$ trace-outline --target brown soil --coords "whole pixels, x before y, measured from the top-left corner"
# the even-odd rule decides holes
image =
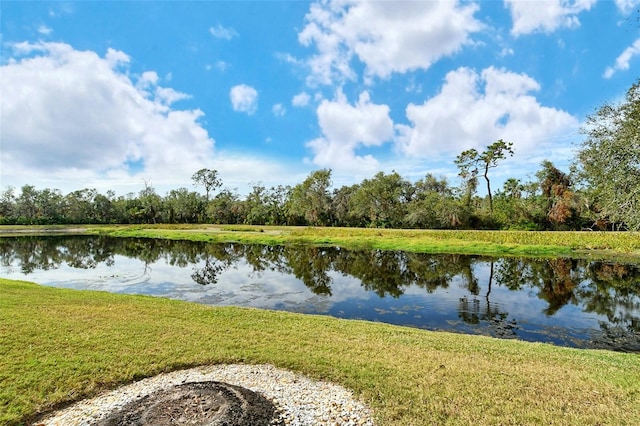
[[[103,420],[97,423],[97,426],[172,425],[227,426],[255,426],[284,425],[281,414],[273,404],[263,396],[246,388],[216,381],[208,381],[182,384],[153,393],[126,405]]]

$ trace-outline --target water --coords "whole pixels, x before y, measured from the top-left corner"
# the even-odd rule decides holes
[[[50,286],[78,289],[102,290],[116,293],[143,294],[218,306],[230,305],[328,315],[343,318],[362,319],[432,330],[441,330],[549,343],[580,348],[603,348],[640,353],[640,265],[565,259],[496,258],[447,254],[433,255],[391,251],[357,251],[325,247],[218,244],[163,240],[96,237],[0,237],[0,275],[7,278],[27,280]]]

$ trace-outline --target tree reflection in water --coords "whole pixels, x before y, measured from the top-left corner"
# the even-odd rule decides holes
[[[458,298],[457,315],[464,323],[472,325],[486,323],[498,337],[514,337],[518,327],[503,305],[492,300],[492,291],[499,288],[512,292],[524,291],[534,294],[547,305],[540,314],[551,318],[567,305],[577,306],[585,312],[599,315],[609,320],[601,322],[601,331],[602,347],[611,347],[611,338],[634,347],[640,339],[640,265],[608,262],[598,262],[565,258],[543,259],[517,258],[493,258],[450,254],[438,255],[377,250],[349,250],[333,247],[248,245],[227,243],[223,244],[138,238],[58,237],[14,237],[0,238],[0,263],[7,270],[18,267],[24,275],[36,270],[53,270],[63,265],[74,268],[91,269],[102,263],[112,266],[116,255],[139,259],[145,267],[161,260],[178,268],[193,267],[191,277],[195,283],[204,286],[216,285],[221,274],[242,262],[258,274],[269,271],[297,277],[316,296],[333,297],[333,275],[338,274],[358,280],[363,289],[382,298],[400,299],[409,289],[420,289],[427,294],[447,290],[453,285],[465,290],[464,295]]]
[[[508,312],[504,311],[499,304],[492,304],[490,299],[495,273],[495,259],[488,259],[489,267],[489,272],[487,281],[486,292],[482,299],[477,297],[480,289],[478,281],[473,275],[470,264],[466,278],[467,286],[471,286],[470,293],[474,296],[471,300],[466,296],[460,298],[459,305],[459,316],[465,323],[474,324],[478,324],[485,321],[490,329],[490,334],[496,337],[509,338],[513,338],[517,337],[515,330],[517,328],[515,320],[508,321]]]

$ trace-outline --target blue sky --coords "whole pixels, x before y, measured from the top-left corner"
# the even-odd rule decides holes
[[[579,130],[586,117],[604,103],[620,100],[640,74],[640,0],[436,1],[192,1],[126,1],[44,2],[4,0],[0,6],[0,189],[28,184],[68,192],[89,187],[124,195],[152,185],[160,195],[180,187],[193,188],[191,174],[204,167],[218,170],[224,186],[246,195],[253,185],[296,185],[315,169],[332,168],[334,187],[360,182],[380,171],[397,172],[413,182],[432,172],[457,185],[456,155],[469,148],[481,150],[498,139],[514,142],[515,154],[492,173],[497,184],[510,176],[530,181],[544,158],[567,170],[581,137]]]

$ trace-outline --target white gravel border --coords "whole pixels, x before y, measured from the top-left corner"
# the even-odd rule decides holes
[[[340,386],[326,382],[316,381],[301,375],[266,364],[260,365],[233,364],[205,366],[162,374],[142,380],[106,393],[91,399],[81,401],[67,408],[52,414],[34,424],[40,426],[88,426],[106,417],[112,412],[131,402],[154,392],[176,385],[190,382],[217,381],[244,387],[262,394],[274,403],[282,412],[286,424],[293,426],[332,425],[359,426],[373,426],[372,414],[369,408],[355,399],[352,392]]]

